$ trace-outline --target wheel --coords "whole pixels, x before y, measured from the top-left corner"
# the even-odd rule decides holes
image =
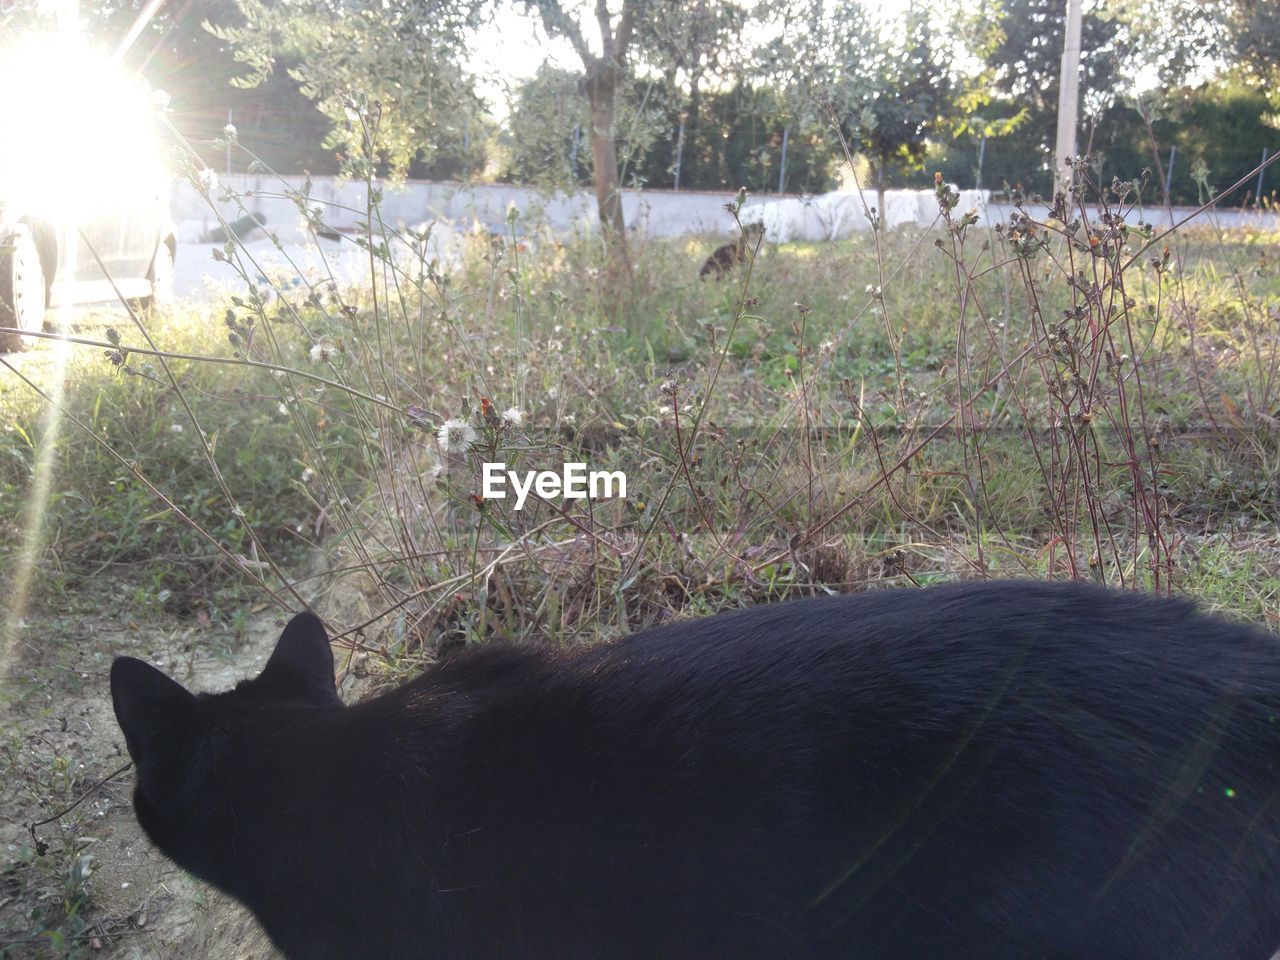
[[[152,294],[140,300],[139,305],[145,310],[163,309],[172,303],[173,297],[174,269],[174,249],[171,241],[166,240],[159,244],[147,275],[152,287]]]
[[[0,256],[0,326],[35,332],[43,329],[47,300],[47,287],[35,240],[27,228],[23,226],[12,236],[0,239],[0,246],[13,247],[11,251]],[[31,339],[20,334],[0,332],[0,352],[21,350],[28,346]]]

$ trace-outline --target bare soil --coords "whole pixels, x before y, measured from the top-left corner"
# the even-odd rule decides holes
[[[154,662],[193,690],[220,690],[261,668],[280,630],[273,610],[257,609],[239,635],[209,624],[207,618],[179,619],[158,611],[144,616],[117,613],[137,606],[100,587],[95,598],[77,600],[78,610],[28,610],[0,685],[0,756],[4,773],[0,795],[0,960],[109,956],[123,960],[265,958],[275,956],[254,920],[239,906],[180,871],[151,846],[135,821],[131,805],[132,769],[112,779],[57,821],[36,827],[37,845],[26,825],[57,813],[129,759],[111,707],[108,679],[111,658],[124,653]]]

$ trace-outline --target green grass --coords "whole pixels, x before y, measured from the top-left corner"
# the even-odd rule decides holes
[[[1114,267],[1143,243],[1135,233],[1111,262],[1055,239],[1031,257],[1017,257],[1008,240],[973,227],[761,248],[753,264],[720,283],[698,281],[698,266],[717,241],[705,238],[636,242],[632,278],[613,280],[595,241],[558,242],[531,229],[528,248],[477,237],[462,266],[445,277],[424,261],[376,259],[372,282],[360,290],[303,287],[146,321],[163,351],[233,360],[235,352],[276,368],[128,355],[123,374],[95,347],[74,347],[62,378],[64,419],[56,437],[38,555],[39,587],[55,595],[105,571],[126,574],[142,601],[216,612],[260,579],[289,601],[276,572],[313,571],[296,589],[309,600],[327,594],[338,624],[367,624],[356,640],[398,661],[445,643],[504,637],[590,642],[683,612],[702,613],[809,592],[982,575],[1080,576],[1116,583],[1189,589],[1240,615],[1262,620],[1276,596],[1278,330],[1280,275],[1265,236],[1189,231],[1170,242],[1172,267],[1161,275],[1147,263],[1159,244],[1121,272]],[[479,460],[494,457],[526,469],[573,460],[630,474],[629,499],[559,511],[548,505],[474,504]],[[39,453],[54,437],[44,402],[7,371],[0,375],[0,484],[6,553],[19,557]],[[481,445],[460,461],[441,454],[433,437],[440,422],[467,416],[480,428]],[[480,398],[524,412],[520,428],[485,427]],[[51,348],[22,360],[34,380],[52,389]],[[1056,400],[1051,384],[1079,392],[1079,374],[1097,379],[1084,399]],[[1191,548],[1229,534],[1245,547]],[[137,348],[144,338],[121,323],[121,343]],[[136,469],[173,502],[169,508],[133,474]]]
[[[183,603],[228,582],[229,562],[135,477],[133,467],[235,556],[249,550],[244,525],[232,512],[195,438],[197,427],[186,414],[175,390],[163,384],[155,363],[132,357],[133,376],[114,367],[100,349],[71,346],[62,365],[57,346],[45,343],[11,362],[51,398],[47,401],[11,371],[0,371],[0,454],[0,535],[12,566],[20,560],[41,451],[46,451],[51,484],[39,527],[40,583],[48,591],[76,589],[82,578],[106,571],[125,572],[154,601]],[[312,506],[297,486],[291,425],[269,401],[278,391],[268,373],[244,367],[171,360],[172,369],[206,435],[228,489],[265,542],[284,557],[294,555]],[[190,310],[159,323],[155,334],[168,350],[202,353],[220,352],[218,324],[203,311]],[[102,330],[90,326],[82,335],[101,340]]]

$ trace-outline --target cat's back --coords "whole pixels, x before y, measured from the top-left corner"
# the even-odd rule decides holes
[[[837,696],[855,705],[859,694],[873,698],[884,684],[901,685],[918,695],[917,706],[951,702],[960,705],[983,698],[994,680],[1055,684],[1064,689],[1079,683],[1079,693],[1097,699],[1121,695],[1126,684],[1194,694],[1187,686],[1269,698],[1280,693],[1280,641],[1261,629],[1200,613],[1192,602],[1073,583],[994,581],[907,590],[887,590],[792,601],[667,625],[582,653],[573,663],[582,676],[603,681],[608,677],[638,691],[699,691],[698,701],[749,698],[755,693],[775,699],[793,691],[798,698]]]
[[[951,723],[957,714],[989,705],[992,696],[1039,690],[1093,705],[1101,711],[1156,709],[1177,697],[1184,711],[1224,695],[1280,705],[1280,642],[1264,630],[1200,613],[1192,602],[1072,583],[994,581],[907,590],[886,590],[798,600],[672,623],[591,648],[565,649],[543,644],[492,644],[463,652],[435,665],[396,694],[403,704],[424,706],[451,695],[472,714],[490,711],[529,718],[543,712],[604,722],[614,715],[627,722],[719,715],[726,722],[761,714],[812,714],[815,719],[894,722],[908,712],[916,724]]]
[[[874,957],[946,955],[944,945],[983,943],[1000,930],[982,954],[965,947],[951,956],[1021,959],[1050,936],[1068,956],[1160,956],[1168,946],[1203,957],[1239,956],[1242,945],[1267,942],[1276,925],[1253,920],[1274,905],[1280,813],[1268,799],[1280,790],[1280,657],[1271,634],[1197,613],[1190,603],[1077,585],[1010,582],[877,592],[798,601],[664,626],[577,653],[532,647],[478,650],[437,666],[411,687],[420,703],[447,704],[458,746],[452,818],[484,826],[468,842],[489,844],[513,875],[548,876],[583,900],[616,885],[611,864],[627,863],[628,891],[662,910],[704,915],[707,944],[733,944],[741,956],[782,956],[795,931],[830,930],[798,955],[843,957],[852,936]],[[724,920],[745,901],[774,903],[771,924],[789,932],[772,947],[766,927]],[[1201,940],[1208,915],[1226,917],[1239,931],[1216,952]],[[643,942],[622,914],[602,906],[599,920]],[[1158,900],[1169,913],[1145,925],[1130,922]],[[1152,896],[1171,872],[1194,880]],[[555,905],[521,893],[547,917]]]

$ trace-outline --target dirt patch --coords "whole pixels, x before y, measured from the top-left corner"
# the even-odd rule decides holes
[[[100,595],[76,611],[30,610],[17,635],[12,661],[0,687],[0,747],[6,776],[0,790],[0,827],[4,845],[0,855],[0,959],[110,957],[132,960],[183,957],[235,960],[275,956],[253,919],[234,903],[177,869],[151,846],[137,824],[131,808],[132,770],[116,777],[57,821],[38,827],[34,843],[25,825],[52,815],[80,797],[86,789],[129,761],[109,698],[108,673],[112,657],[124,653],[150,661],[194,690],[221,690],[261,669],[280,631],[274,610],[261,609],[247,616],[245,628],[235,631],[159,614],[117,620],[114,611],[131,606]]]

